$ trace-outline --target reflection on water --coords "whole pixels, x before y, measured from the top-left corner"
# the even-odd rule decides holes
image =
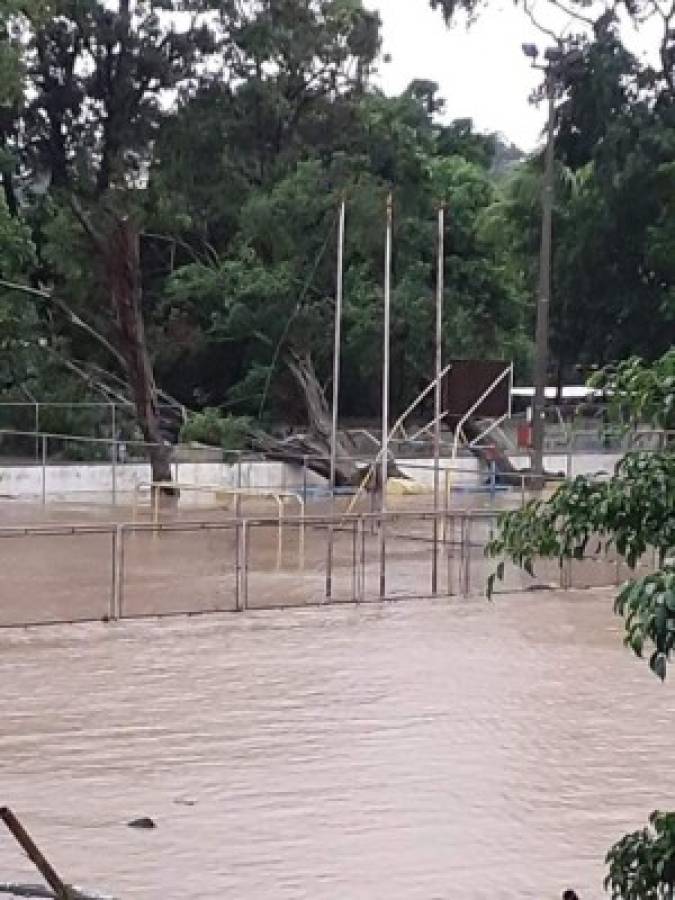
[[[675,704],[672,686],[662,686],[623,647],[607,593],[505,597],[491,605],[482,600],[303,610],[292,612],[48,629],[0,634],[0,801],[12,805],[67,879],[131,898],[323,899],[558,898],[563,887],[576,886],[584,900],[600,896],[604,851],[616,837],[642,823],[652,808],[673,806],[675,773],[662,749]],[[0,836],[0,878],[37,879],[8,836]],[[130,818],[148,815],[158,822],[157,830],[141,832],[125,827]]]

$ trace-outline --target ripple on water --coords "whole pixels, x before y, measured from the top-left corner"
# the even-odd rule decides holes
[[[622,648],[609,597],[604,594],[547,594],[502,598],[490,605],[482,601],[425,602],[362,608],[328,608],[232,617],[57,628],[0,634],[0,766],[3,800],[16,809],[57,866],[70,880],[142,900],[307,898],[313,900],[472,898],[558,898],[563,887],[574,883],[584,898],[600,896],[603,852],[623,831],[642,823],[651,809],[668,803],[675,790],[675,774],[658,753],[675,704],[671,685],[661,686]],[[34,877],[16,848],[0,840],[1,877]],[[137,816],[151,816],[159,828],[145,833],[125,827]]]

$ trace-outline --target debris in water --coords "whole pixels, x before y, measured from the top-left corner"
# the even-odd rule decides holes
[[[140,817],[132,820],[127,823],[129,827],[133,828],[142,829],[151,829],[156,828],[156,824],[152,818],[146,817]]]
[[[55,900],[56,896],[51,890],[41,885],[7,882],[2,882],[0,885],[0,894],[8,894],[16,898],[45,898],[45,900]],[[74,900],[114,900],[111,897],[90,891],[74,886],[69,886],[69,891]]]

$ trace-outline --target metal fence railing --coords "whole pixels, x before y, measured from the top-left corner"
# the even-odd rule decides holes
[[[153,445],[143,441],[61,434],[56,432],[35,432],[0,428],[0,465],[16,474],[22,496],[33,496],[46,502],[49,497],[85,493],[107,495],[115,504],[120,494],[132,495],[137,483],[150,481],[149,458]],[[264,455],[245,451],[228,451],[217,448],[173,446],[172,451],[173,478],[178,481],[179,466],[200,463],[222,464],[223,488],[265,488],[278,491],[293,490],[301,494],[304,503],[316,492],[325,491],[325,480],[313,475],[311,456],[299,456],[293,468],[278,462],[278,480],[258,479],[257,465],[270,462]],[[526,501],[531,474],[526,471],[510,474],[506,480],[497,475],[496,469],[483,466],[477,471],[475,462],[467,456],[453,458],[441,457],[441,484],[445,495],[466,485],[483,490],[492,497],[506,486],[519,490],[522,503]],[[569,478],[581,473],[610,472],[618,454],[583,456],[587,451],[581,448],[577,452],[573,441],[566,451],[549,454],[546,459],[547,469],[561,478]],[[675,432],[640,430],[631,433],[624,441],[625,448],[653,451],[675,446]],[[400,468],[414,479],[432,481],[433,464],[420,458],[400,456],[397,460]],[[341,457],[338,462],[356,462],[361,466],[372,464],[375,456],[364,455],[348,459]],[[511,454],[518,469],[528,465],[527,452]],[[86,478],[75,472],[75,466],[91,465]],[[12,495],[12,480],[6,471],[4,481],[8,493]],[[589,471],[587,464],[590,460],[598,471]],[[145,466],[144,470],[134,472],[132,466]]]
[[[140,437],[134,405],[130,402],[62,401],[0,401],[0,431],[5,435],[3,455],[11,455],[25,462],[41,462],[41,438],[42,433],[61,435],[65,438],[78,436],[110,441],[138,443]],[[175,405],[159,403],[160,417],[167,430],[167,437],[176,438],[186,411]]]
[[[141,441],[126,441],[54,433],[7,430],[0,428],[0,460],[8,470],[18,471],[21,496],[39,498],[45,503],[50,497],[76,496],[99,494],[116,503],[121,494],[131,500],[139,485],[152,480],[149,467],[152,444]],[[180,480],[180,466],[198,464],[222,464],[217,473],[224,489],[265,489],[278,492],[293,490],[306,502],[313,497],[327,493],[325,481],[312,472],[313,457],[307,455],[298,457],[294,466],[270,462],[265,455],[244,451],[228,451],[215,448],[174,448],[172,452],[172,476],[175,482]],[[467,466],[475,465],[471,459],[441,459],[441,482],[446,495],[467,480]],[[6,439],[15,448],[22,439],[29,447],[36,439],[39,447],[38,461],[18,461],[4,452]],[[398,465],[414,479],[432,481],[433,465],[413,459],[401,459]],[[481,474],[475,487],[494,497],[499,488],[494,468]],[[513,477],[511,487],[517,487],[524,497],[531,475],[524,473]],[[365,468],[374,463],[374,457],[360,456],[351,458],[340,457],[337,462],[354,462]],[[258,467],[263,464],[277,467],[278,480],[271,480],[269,471],[261,478]],[[6,476],[4,485],[12,496],[12,483]],[[468,475],[476,482],[476,467]],[[212,473],[207,483],[213,483],[216,474]],[[75,470],[78,465],[86,467],[79,473]],[[200,484],[196,480],[194,487],[199,490]],[[195,477],[190,471],[189,480]]]
[[[0,627],[293,607],[329,603],[361,603],[429,597],[474,596],[484,592],[487,578],[498,562],[485,559],[485,546],[496,526],[497,516],[493,512],[417,513],[404,512],[343,517],[317,516],[288,520],[282,547],[278,542],[278,519],[235,519],[223,522],[184,522],[0,528]],[[536,586],[566,588],[618,584],[628,572],[612,554],[602,553],[563,566],[543,561],[535,567],[535,578],[507,565],[501,591],[518,591]]]

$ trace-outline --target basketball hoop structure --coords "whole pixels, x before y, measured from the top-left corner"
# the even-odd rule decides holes
[[[455,420],[452,459],[456,460],[461,443],[472,449],[477,449],[482,445],[486,437],[512,416],[512,394],[514,371],[513,363],[505,363],[501,361],[457,360],[444,384],[444,414],[450,421]],[[488,425],[474,437],[468,438],[465,432],[465,425],[474,417],[490,420]]]

